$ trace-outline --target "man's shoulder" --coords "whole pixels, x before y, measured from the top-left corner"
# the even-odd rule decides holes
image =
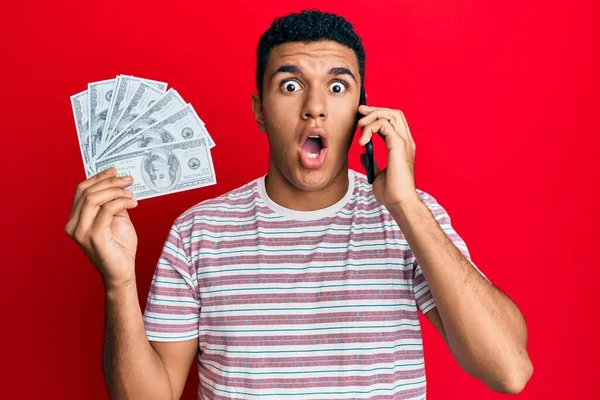
[[[185,224],[200,216],[210,216],[213,214],[218,214],[223,210],[237,206],[247,205],[255,200],[259,196],[258,191],[258,182],[260,178],[255,179],[216,197],[204,200],[194,205],[186,210],[177,217],[175,221],[177,225]]]

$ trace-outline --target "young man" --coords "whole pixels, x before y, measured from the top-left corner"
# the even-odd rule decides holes
[[[180,397],[192,362],[197,356],[200,382],[198,397],[209,399],[252,398],[268,395],[272,398],[314,399],[333,398],[384,398],[425,399],[426,383],[418,309],[423,312],[441,334],[462,368],[497,392],[520,393],[533,372],[526,350],[526,326],[517,306],[474,267],[465,244],[451,226],[449,216],[432,196],[415,188],[413,169],[415,145],[403,114],[397,110],[357,105],[364,80],[365,56],[361,41],[345,18],[312,10],[277,19],[260,40],[257,55],[257,93],[251,99],[259,129],[267,134],[271,148],[268,174],[217,198],[205,201],[184,212],[174,223],[158,263],[144,315],[138,303],[134,267],[137,239],[126,211],[138,204],[125,189],[132,181],[116,177],[114,169],[103,172],[79,184],[67,229],[100,271],[106,287],[105,373],[109,390],[115,398],[167,399]],[[363,174],[348,169],[348,153],[356,126],[357,109],[361,113],[359,145],[365,145],[375,132],[383,137],[389,154],[387,170],[379,171],[372,187]]]

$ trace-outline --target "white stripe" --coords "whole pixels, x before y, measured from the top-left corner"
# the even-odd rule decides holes
[[[295,302],[242,304],[244,305],[237,304],[213,306],[203,306],[203,315],[216,317],[225,315],[229,316],[246,315],[279,315],[283,312],[290,315],[300,315],[307,314],[311,315],[317,312],[327,313],[336,312],[367,312],[370,310],[391,312],[401,310],[414,311],[414,301],[409,299],[375,299],[371,300],[361,300],[331,301],[304,303]]]
[[[317,358],[354,354],[359,351],[361,355],[384,354],[392,354],[405,351],[409,351],[413,352],[422,350],[422,340],[416,339],[401,339],[396,341],[367,342],[369,343],[360,342],[344,343],[340,344],[332,343],[322,343],[315,345],[308,345],[280,344],[256,346],[244,345],[238,346],[230,344],[221,345],[213,344],[203,344],[202,348],[204,353],[214,355],[214,354],[238,358],[262,359],[266,360],[272,358],[316,357]],[[217,338],[219,335],[208,333],[203,333],[203,335],[209,334]],[[319,335],[311,335],[316,337]]]
[[[390,321],[369,321],[351,322],[345,321],[311,324],[285,324],[269,325],[266,318],[263,325],[240,325],[218,326],[205,326],[198,329],[201,333],[211,334],[216,336],[221,335],[232,338],[261,336],[262,337],[293,336],[316,335],[336,335],[353,333],[358,334],[389,333],[393,333],[399,331],[413,331],[419,334],[420,330],[419,322],[406,320]],[[283,339],[281,345],[286,345],[293,344],[293,340],[289,340],[287,344]],[[228,318],[235,316],[227,314]],[[171,321],[164,321],[167,323]]]

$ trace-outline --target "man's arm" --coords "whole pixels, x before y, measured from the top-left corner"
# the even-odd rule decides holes
[[[104,281],[106,306],[105,339],[103,362],[106,381],[112,398],[164,399],[179,398],[183,389],[193,357],[197,351],[196,340],[150,346],[137,296],[135,274],[135,257],[137,250],[137,235],[126,210],[137,207],[137,202],[133,197],[133,192],[124,190],[134,182],[132,176],[116,177],[116,168],[110,168],[78,184],[76,189],[71,213],[64,231],[77,242],[100,273]],[[161,270],[170,267],[175,271],[180,271],[171,265],[170,261],[185,270],[189,267],[187,258],[181,260],[171,255],[180,253],[167,247],[159,263],[155,276],[161,275]],[[161,333],[165,331],[157,324],[149,324],[158,333],[155,337],[169,341],[177,339]],[[194,288],[178,293],[184,300],[195,299]],[[180,282],[170,277],[175,284],[191,281],[188,269],[187,276],[184,270]],[[188,322],[198,317],[196,310],[184,316]],[[191,339],[196,326],[193,322],[187,325],[191,331],[185,337]],[[171,240],[179,246],[183,246],[177,231]],[[158,295],[156,300],[149,298],[150,309],[154,306],[154,302],[161,303],[161,299]],[[179,304],[171,302],[170,309],[179,312]],[[155,314],[165,309],[164,305],[153,310]],[[166,324],[168,331],[174,320]]]
[[[197,339],[175,342],[149,342],[145,332],[143,319],[137,293],[135,282],[128,286],[106,289],[106,317],[103,362],[106,381],[111,398],[118,399],[179,399],[183,391],[191,365],[197,353]]]
[[[484,382],[487,386],[496,391],[506,393],[518,393],[523,389],[533,373],[533,367],[526,351],[527,335],[527,328],[523,317],[517,306],[505,295],[486,280],[461,253],[441,228],[427,206],[423,202],[417,200],[395,207],[389,210],[400,227],[422,271],[437,307],[425,314],[445,339],[454,357],[465,371]]]
[[[506,296],[487,281],[461,253],[444,232],[427,206],[420,199],[415,185],[414,170],[416,145],[403,112],[398,110],[360,105],[357,112],[366,115],[359,120],[358,125],[363,128],[359,141],[359,145],[365,146],[376,131],[384,140],[388,153],[388,165],[382,172],[375,161],[376,179],[372,186],[375,199],[389,210],[403,233],[416,258],[437,308],[448,344],[454,356],[466,371],[482,380],[492,389],[503,392],[514,393],[521,391],[530,378],[533,368],[526,351],[527,331],[524,319],[516,305]]]

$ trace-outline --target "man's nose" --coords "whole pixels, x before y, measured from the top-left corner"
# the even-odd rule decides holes
[[[306,119],[312,118],[317,119],[327,119],[326,94],[320,93],[315,90],[310,90],[308,94],[303,110],[303,118]]]

